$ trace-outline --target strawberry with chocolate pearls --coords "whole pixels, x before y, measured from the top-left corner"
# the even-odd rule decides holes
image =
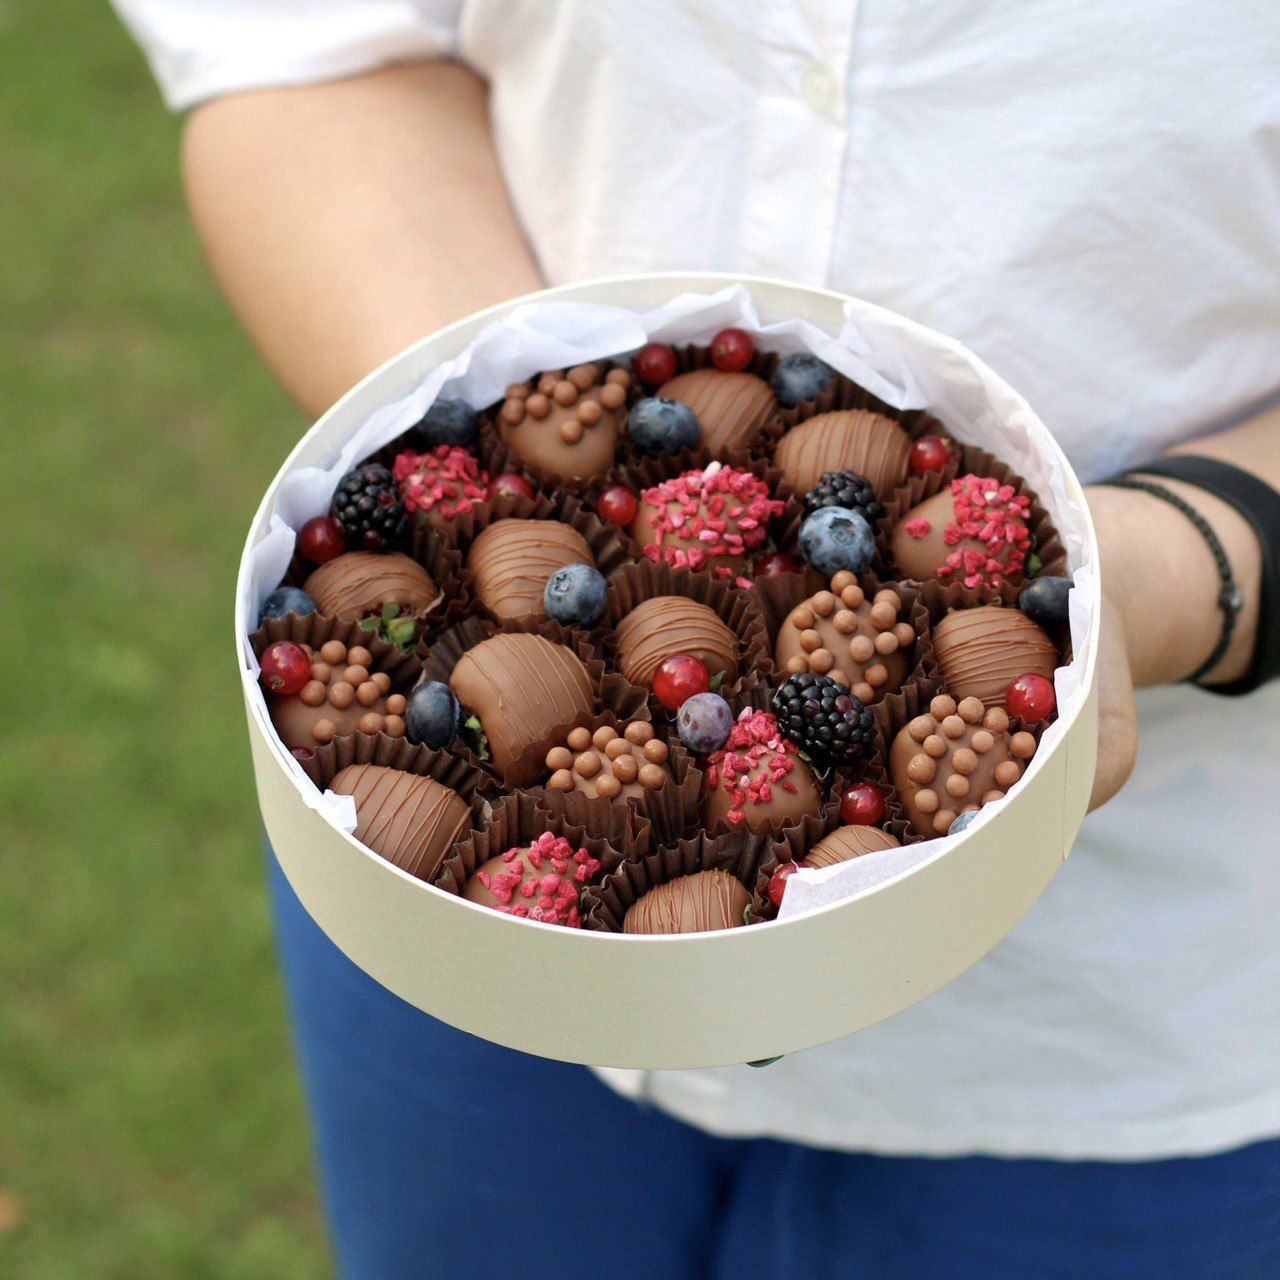
[[[946,835],[957,816],[998,800],[1020,779],[1037,746],[1036,737],[1027,731],[1010,732],[1010,717],[1001,707],[986,708],[975,696],[959,701],[942,693],[931,700],[928,712],[915,716],[897,734],[890,749],[889,770],[907,817],[916,833],[927,837]]]
[[[636,720],[626,724],[620,731],[606,724],[593,729],[581,726],[570,731],[563,744],[553,747],[546,755],[545,764],[550,773],[546,785],[551,791],[580,792],[589,798],[622,799],[642,799],[649,793],[658,791],[672,780],[669,764],[669,749],[648,722]]]

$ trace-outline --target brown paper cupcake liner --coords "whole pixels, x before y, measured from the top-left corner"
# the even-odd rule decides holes
[[[937,664],[932,642],[931,627],[932,619],[925,602],[920,584],[892,579],[883,579],[869,572],[857,576],[859,585],[869,599],[882,589],[893,589],[902,600],[906,617],[914,629],[917,637],[911,665],[903,679],[901,688],[914,681],[936,675]],[[787,610],[774,615],[775,621],[771,633],[771,655],[775,654],[778,629],[792,610],[815,592],[807,592],[797,597]],[[769,679],[775,686],[787,678],[788,674],[773,659]],[[775,607],[794,594],[794,587],[791,592],[777,591],[770,604]],[[829,588],[829,583],[817,578],[820,584],[815,591]],[[798,579],[801,575],[787,575]]]
[[[501,400],[481,412],[477,451],[482,466],[492,475],[507,473],[522,474],[536,487],[582,493],[588,486],[615,483],[620,470],[625,440],[625,420],[620,430],[615,465],[601,476],[572,480],[553,475],[503,442],[497,424],[497,416],[502,406]],[[626,405],[628,411],[645,393],[639,386],[629,361],[609,359],[590,361],[600,369],[602,378],[615,369],[622,368],[633,375],[628,389]],[[531,381],[536,383],[541,374],[534,374]]]
[[[879,562],[890,569],[886,576],[904,577],[894,565],[889,543],[895,526],[912,508],[935,495],[959,476],[970,474],[988,476],[1013,487],[1017,495],[1030,497],[1028,528],[1032,536],[1034,553],[1040,558],[1041,566],[1034,576],[1066,576],[1066,553],[1046,510],[1024,480],[993,455],[974,446],[961,446],[959,457],[942,469],[912,477],[887,497],[883,504],[884,512],[875,529]]]
[[[459,578],[467,599],[468,608],[487,612],[476,594],[473,573],[466,565],[466,557],[476,538],[491,524],[507,518],[557,521],[570,526],[582,536],[592,555],[594,566],[607,577],[632,558],[630,539],[613,525],[601,519],[579,496],[561,490],[537,494],[531,499],[519,494],[503,494],[488,502],[478,504],[452,522],[451,534],[454,549],[459,561]],[[524,624],[532,624],[546,617],[540,611],[512,620]],[[457,621],[459,617],[453,616],[450,625]]]
[[[920,680],[887,697],[872,709],[883,743],[885,768],[888,768],[889,751],[897,735],[912,719],[926,711],[932,698],[940,694],[950,694],[939,677]],[[1031,733],[1038,746],[1048,722],[1028,723],[1020,717],[1010,717],[1009,734],[1025,731]],[[912,844],[939,837],[918,835],[909,825],[907,835],[903,840],[903,844]],[[905,811],[889,774],[889,793],[905,818]]]
[[[651,889],[675,879],[704,870],[723,869],[736,877],[750,894],[754,887],[760,863],[767,853],[771,838],[761,832],[743,832],[715,836],[699,833],[638,858],[625,861],[583,896],[583,927],[599,932],[620,933],[627,910]]]
[[[843,825],[838,805],[825,807],[821,813],[806,815],[802,822],[783,833],[771,843],[760,865],[753,892],[751,919],[753,923],[775,919],[779,910],[768,897],[769,882],[779,865],[791,861],[800,862],[822,838]],[[910,827],[888,777],[883,739],[877,730],[876,748],[862,763],[861,770],[842,773],[833,786],[836,795],[854,781],[868,781],[881,788],[886,800],[885,817],[877,826],[903,844],[909,843]]]
[[[438,680],[447,684],[456,664],[469,649],[499,633],[530,633],[570,647],[584,663],[592,687],[594,706],[590,714],[553,727],[543,738],[532,744],[500,775],[506,787],[524,787],[533,784],[543,773],[546,752],[573,728],[607,711],[620,720],[650,719],[647,692],[632,685],[619,674],[608,670],[597,643],[588,634],[568,630],[549,620],[534,621],[518,620],[501,626],[486,619],[471,617],[438,636],[423,656],[421,678],[427,681]]]
[[[693,758],[677,738],[663,733],[661,727],[656,727],[658,735],[669,748],[668,764],[672,777],[661,789],[623,801],[588,796],[578,791],[562,792],[544,786],[547,773],[544,763],[540,782],[531,789],[541,796],[545,807],[582,826],[586,831],[609,836],[616,811],[628,810],[651,828],[654,844],[672,843],[696,830],[700,820],[699,808],[702,788],[702,775]],[[611,711],[606,711],[591,721],[591,728],[606,725],[619,731],[625,722]]]
[[[584,848],[602,865],[590,883],[597,883],[629,859],[639,858],[647,848],[648,830],[635,831],[628,815],[620,809],[616,811],[616,819],[607,831],[590,832],[564,815],[550,811],[542,805],[540,796],[526,791],[516,791],[500,799],[471,831],[463,836],[446,856],[433,883],[445,892],[461,896],[469,879],[485,862],[511,849],[525,847],[545,832],[566,838],[576,849]]]
[[[281,640],[308,646],[316,652],[328,641],[337,640],[349,647],[362,646],[368,650],[373,660],[372,671],[384,672],[390,677],[394,691],[405,693],[416,683],[421,671],[421,658],[415,650],[401,650],[355,622],[341,621],[316,612],[303,616],[292,614],[267,619],[248,639],[255,655],[260,660],[267,646]]]
[[[600,641],[607,661],[618,670],[617,629],[624,618],[645,601],[662,596],[684,597],[710,608],[737,637],[738,674],[732,681],[724,680],[718,691],[727,699],[747,685],[768,676],[772,666],[770,648],[758,599],[753,592],[736,588],[726,581],[705,573],[647,561],[622,566],[610,577],[604,615],[601,621]],[[662,706],[651,696],[651,710],[656,721]]]

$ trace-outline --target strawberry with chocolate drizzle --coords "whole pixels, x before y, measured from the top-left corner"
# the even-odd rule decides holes
[[[819,808],[822,802],[813,775],[794,744],[780,733],[777,719],[771,712],[743,709],[722,748],[708,757],[704,769],[703,819],[710,830],[723,823],[733,830],[786,825]]]
[[[916,580],[934,579],[971,588],[1021,582],[1032,543],[1028,527],[1031,499],[996,478],[967,474],[954,479],[938,493],[911,509],[892,532],[891,554],[902,576]]]
[[[650,561],[698,570],[708,569],[718,577],[733,580],[738,586],[751,586],[747,565],[765,545],[769,523],[781,515],[784,503],[772,497],[764,480],[749,471],[712,462],[705,470],[692,470],[643,490],[631,532]]]

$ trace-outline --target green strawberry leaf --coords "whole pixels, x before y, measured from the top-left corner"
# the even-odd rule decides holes
[[[725,672],[721,671],[712,676],[709,683],[709,692],[718,692],[724,680]]]

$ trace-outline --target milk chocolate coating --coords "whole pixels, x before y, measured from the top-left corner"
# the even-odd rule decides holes
[[[312,679],[297,695],[268,697],[271,718],[283,743],[289,748],[312,750],[340,735],[382,732],[399,739],[405,735],[404,711],[407,703],[403,695],[390,693],[390,678],[384,673],[369,670],[373,657],[360,645],[349,649],[341,641],[329,641],[312,655]]]
[[[584,848],[575,849],[569,839],[546,832],[527,846],[508,850],[489,859],[475,871],[465,884],[462,896],[468,900],[501,912],[566,927],[580,927],[579,904],[581,889],[600,869],[600,863]]]
[[[759,438],[762,428],[779,406],[767,382],[753,374],[745,372],[725,372],[712,367],[677,375],[658,390],[658,396],[678,400],[693,410],[700,426],[700,444],[716,457],[723,457],[728,451],[745,451]]]
[[[614,465],[618,436],[627,411],[626,397],[631,381],[629,372],[618,369],[603,375],[596,365],[582,365],[569,370],[544,373],[535,384],[519,384],[508,388],[506,398],[497,415],[498,432],[504,444],[544,474],[567,480],[583,480],[602,475]]]
[[[439,597],[438,589],[421,565],[401,553],[375,553],[351,550],[317,567],[304,582],[304,590],[313,597],[321,614],[346,621],[354,621],[380,612],[385,603],[400,604],[402,613],[418,615],[426,611]]]
[[[622,924],[622,932],[633,934],[674,934],[726,929],[745,925],[745,912],[750,903],[749,893],[736,878],[726,871],[715,869],[680,877],[651,889],[628,909]]]
[[[656,736],[653,726],[646,721],[635,720],[625,725],[620,732],[607,725],[575,728],[567,734],[565,740],[549,750],[544,762],[549,773],[546,785],[551,791],[580,792],[589,798],[622,799],[643,799],[672,781],[667,744]]]
[[[780,825],[821,808],[821,797],[811,771],[790,741],[782,737],[772,712],[742,712],[723,748],[709,756],[704,763],[703,819],[708,829],[723,821],[731,829],[754,829],[770,824]]]
[[[818,415],[794,427],[782,438],[775,452],[774,463],[800,493],[808,492],[827,470],[850,470],[869,479],[881,500],[907,478],[910,439],[899,425],[883,415],[865,410],[843,410]]]
[[[1058,661],[1058,648],[1041,628],[1018,609],[1009,607],[984,606],[951,610],[933,629],[935,652],[948,690],[959,698],[971,696],[979,698],[987,707],[1003,706],[1007,686],[1021,675],[1033,673],[1051,680]]]
[[[931,702],[929,712],[917,716],[898,732],[890,749],[889,772],[909,820],[916,833],[927,838],[946,834],[958,815],[1000,798],[1020,779],[1027,763],[1037,749],[1034,737],[1027,732],[1008,733],[1009,717],[1001,708],[984,709],[977,697],[964,698],[959,704],[948,695],[938,695]]]
[[[571,527],[557,521],[507,518],[496,521],[481,532],[469,549],[466,564],[473,577],[476,595],[483,606],[500,622],[528,615],[544,616],[543,595],[547,580],[559,569],[574,563],[594,564],[590,550],[581,534]]]
[[[900,687],[910,668],[916,641],[914,629],[904,616],[907,611],[898,592],[886,587],[869,599],[851,574],[841,573],[833,579],[830,590],[820,591],[792,610],[779,628],[775,648],[776,665],[789,675],[811,673],[838,680],[866,705],[872,705]]]
[[[590,712],[592,705],[591,684],[584,664],[571,649],[534,634],[498,634],[467,651],[459,660],[448,682],[464,708],[479,716],[497,770],[506,770],[524,751],[546,739],[556,728]]]
[[[618,666],[623,675],[634,684],[648,688],[658,663],[675,653],[687,653],[697,657],[706,665],[710,676],[722,675],[727,680],[734,680],[738,673],[737,636],[708,606],[681,596],[659,596],[645,600],[622,620],[616,630],[616,649]]]
[[[369,764],[356,764],[343,769],[329,782],[329,791],[354,797],[357,813],[356,838],[394,865],[419,878],[430,881],[456,840],[467,830],[472,816],[469,807],[453,790],[430,778]]]
[[[892,835],[876,827],[864,825],[847,825],[838,828],[816,844],[802,861],[801,865],[811,868],[822,868],[872,852],[899,846],[899,841]]]

